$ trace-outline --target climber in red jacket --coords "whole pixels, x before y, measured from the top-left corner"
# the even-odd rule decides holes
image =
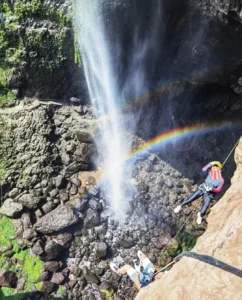
[[[203,204],[201,210],[198,214],[197,221],[198,224],[201,224],[202,220],[202,218],[205,214],[208,207],[215,194],[221,192],[222,189],[224,184],[224,179],[221,174],[222,170],[222,165],[221,163],[217,161],[213,161],[206,165],[202,170],[203,172],[207,173],[207,176],[204,184],[200,185],[198,190],[187,199],[183,201],[181,205],[177,206],[174,210],[175,213],[178,213],[182,208],[184,206],[192,202],[202,196],[203,196]]]

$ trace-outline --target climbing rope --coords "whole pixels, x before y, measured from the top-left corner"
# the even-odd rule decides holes
[[[153,278],[159,273],[166,269],[170,266],[178,261],[184,256],[185,256],[199,260],[219,268],[223,270],[231,273],[242,278],[242,270],[238,269],[227,264],[210,256],[198,254],[194,252],[183,252],[174,258],[174,260],[158,271],[153,275]]]
[[[240,140],[240,138],[232,149],[229,154],[226,158],[222,164],[223,167],[224,165],[227,161],[230,156],[238,144]]]
[[[174,237],[174,239],[178,236],[181,231],[186,224],[190,218],[192,214],[193,211],[194,213],[194,210],[190,211],[190,212],[184,223],[182,225]]]

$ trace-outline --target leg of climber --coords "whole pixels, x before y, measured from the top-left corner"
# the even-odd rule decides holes
[[[203,192],[199,189],[194,193],[189,197],[189,198],[182,202],[182,204],[177,206],[174,210],[175,213],[178,213],[182,208],[184,206],[192,202],[197,199],[203,195]]]
[[[115,264],[114,263],[110,263],[110,268],[115,272],[118,274],[122,275],[126,275],[126,273],[135,284],[138,290],[140,289],[140,274],[136,272],[136,270],[131,266],[127,264],[123,266],[120,268]],[[142,277],[142,272],[141,275]]]
[[[206,211],[207,210],[212,199],[211,195],[209,195],[208,193],[204,195],[203,202],[201,210],[198,214],[197,221],[198,224],[201,224],[203,216],[205,215]]]

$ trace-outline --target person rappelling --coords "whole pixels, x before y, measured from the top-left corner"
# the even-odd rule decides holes
[[[174,210],[175,214],[181,211],[182,207],[192,202],[202,196],[203,196],[203,202],[201,210],[198,214],[197,221],[198,224],[201,224],[203,216],[204,216],[208,208],[211,201],[214,197],[216,193],[220,193],[223,187],[224,183],[224,179],[221,174],[222,170],[222,164],[218,161],[213,161],[206,165],[202,170],[204,173],[208,173],[204,183],[200,185],[197,191],[192,194],[189,198],[182,202],[182,204],[177,206]]]

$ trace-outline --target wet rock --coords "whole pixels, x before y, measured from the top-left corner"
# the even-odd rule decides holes
[[[94,247],[97,257],[101,258],[106,256],[107,252],[107,244],[104,242],[96,242]]]
[[[99,225],[100,221],[100,215],[95,211],[89,208],[87,211],[87,214],[85,219],[84,220],[84,226],[87,228],[91,228],[96,226]]]
[[[96,179],[92,176],[90,176],[86,179],[85,184],[88,186],[96,184]]]
[[[134,247],[135,242],[132,238],[128,237],[124,236],[126,237],[121,238],[121,240],[119,242],[121,247],[128,248],[132,247],[133,245]]]
[[[102,208],[102,207],[101,203],[93,199],[91,199],[88,204],[89,208],[90,208],[96,211],[100,211]]]
[[[74,224],[78,222],[78,218],[70,207],[66,205],[59,205],[56,209],[41,218],[35,225],[35,229],[40,232],[45,234],[52,233]]]
[[[94,274],[85,266],[82,268],[83,274],[88,283],[97,284],[99,284],[100,281],[98,277]]]
[[[0,210],[0,213],[8,217],[18,217],[21,213],[23,209],[23,205],[20,203],[14,202],[13,199],[9,198],[5,200]]]
[[[70,176],[81,171],[87,171],[88,169],[88,165],[86,163],[82,162],[74,162],[67,166],[66,170],[65,168],[65,173],[67,177],[71,177]]]
[[[16,273],[12,272],[13,271],[0,270],[0,287],[3,287],[16,288],[18,279]]]
[[[54,273],[50,281],[59,285],[63,283],[65,279],[65,278],[62,273]]]
[[[77,187],[80,187],[81,185],[81,180],[79,178],[73,177],[75,178],[70,178],[70,182]]]
[[[50,262],[45,262],[43,265],[43,269],[46,271],[55,272],[59,271],[60,266],[58,261],[48,261]]]
[[[91,163],[92,161],[92,155],[93,157],[96,151],[95,145],[94,145],[90,143],[89,144],[85,143],[80,143],[82,144],[79,144],[74,154],[79,162],[79,160],[80,160],[86,163]]]
[[[76,195],[78,191],[78,190],[77,186],[73,185],[72,186],[69,192],[71,196],[72,195]]]
[[[149,187],[146,183],[142,182],[140,182],[139,184],[138,182],[137,189],[139,193],[147,193],[149,191]]]
[[[40,199],[30,194],[26,194],[22,195],[19,199],[18,197],[18,202],[22,204],[25,207],[29,209],[36,209],[40,201]]]
[[[58,285],[52,282],[47,281],[43,281],[42,284],[41,289],[40,287],[40,291],[45,293],[50,294],[56,291],[58,287]]]

